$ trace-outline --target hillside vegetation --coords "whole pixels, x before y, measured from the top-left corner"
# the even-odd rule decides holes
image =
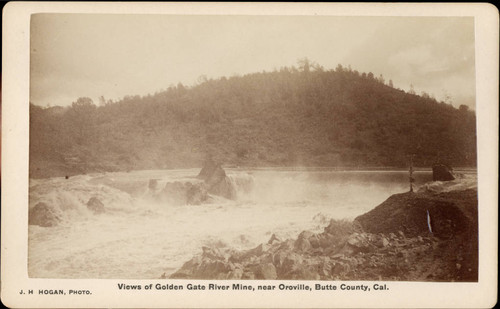
[[[443,102],[438,102],[425,93],[418,95],[393,88],[392,81],[385,82],[382,76],[378,77],[338,66],[335,70],[327,70],[303,60],[299,68],[282,68],[276,71],[213,79],[200,78],[198,85],[189,87],[179,84],[161,92],[145,96],[128,96],[117,102],[106,101],[102,96],[98,107],[88,98],[80,98],[70,106],[43,108],[30,103],[30,177],[45,177],[77,174],[89,172],[140,169],[200,167],[208,155],[227,165],[242,166],[326,166],[349,167],[403,167],[408,165],[409,155],[415,154],[414,161],[416,166],[428,167],[438,159],[453,166],[476,166],[475,113],[462,106],[458,109]]]

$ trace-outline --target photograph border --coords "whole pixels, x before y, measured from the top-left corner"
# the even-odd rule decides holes
[[[375,3],[366,4],[318,3],[111,3],[26,2],[10,2],[3,9],[2,61],[2,152],[1,275],[1,300],[5,306],[15,308],[93,308],[97,307],[144,308],[182,307],[187,308],[270,307],[293,308],[369,307],[378,308],[409,307],[432,308],[486,308],[493,307],[497,301],[498,245],[498,129],[499,36],[498,9],[490,4],[397,4]],[[150,279],[146,280],[94,279],[47,279],[29,278],[27,274],[29,142],[29,100],[30,14],[45,13],[137,14],[238,15],[281,15],[382,16],[471,16],[475,18],[476,99],[478,164],[479,282],[402,282],[382,281],[391,288],[387,291],[360,292],[356,291],[194,291],[118,290],[118,283],[146,285],[160,283],[188,284],[231,283],[237,282],[232,280],[186,280]],[[71,289],[92,291],[90,295],[21,295],[20,290],[41,290]],[[317,281],[301,281],[275,280],[275,284],[313,284]],[[264,280],[236,280],[254,286],[270,284]],[[354,282],[348,284],[372,285],[379,282],[364,281]]]

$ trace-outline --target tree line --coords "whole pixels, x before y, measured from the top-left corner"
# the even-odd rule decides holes
[[[199,167],[208,155],[228,165],[241,166],[327,166],[350,167],[407,167],[409,156],[413,154],[415,166],[429,167],[438,160],[453,166],[476,166],[476,126],[475,113],[463,105],[458,109],[447,103],[438,101],[426,93],[419,95],[394,88],[392,81],[370,73],[362,73],[340,65],[330,71],[305,58],[300,60],[297,67],[283,67],[274,71],[211,79],[201,77],[197,85],[189,87],[179,84],[159,92],[143,96],[127,96],[115,102],[100,98],[98,106],[88,97],[79,98],[69,106],[43,108],[30,103],[30,171],[32,178],[99,171],[170,168]]]

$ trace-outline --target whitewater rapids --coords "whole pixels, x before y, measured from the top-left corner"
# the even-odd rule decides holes
[[[156,199],[148,184],[150,179],[156,179],[160,190],[168,182],[181,182],[194,181],[199,170],[191,170],[142,171],[88,175],[30,180],[29,203],[30,208],[41,202],[53,207],[62,220],[56,227],[29,225],[28,276],[35,278],[105,278],[142,279],[159,278],[163,273],[170,274],[200,251],[202,246],[230,246],[237,249],[248,249],[268,240],[273,233],[282,238],[295,238],[303,230],[321,232],[331,219],[351,219],[374,208],[392,194],[408,191],[408,172],[351,172],[317,171],[302,172],[267,170],[228,170],[227,174],[237,184],[240,178],[251,178],[253,182],[252,190],[238,188],[236,201],[214,196],[209,204],[197,205],[175,205]],[[101,214],[95,214],[87,209],[86,202],[95,196],[103,203],[106,210]],[[416,172],[417,185],[430,180],[430,172]]]

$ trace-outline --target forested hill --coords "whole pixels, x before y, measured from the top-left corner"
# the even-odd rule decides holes
[[[409,154],[415,154],[414,161],[417,166],[428,167],[437,160],[455,166],[476,166],[475,113],[462,106],[458,109],[432,98],[426,94],[418,95],[393,88],[392,81],[338,66],[335,70],[326,70],[305,64],[298,68],[283,68],[278,71],[257,73],[218,79],[200,79],[198,86],[186,87],[181,84],[153,95],[143,96],[128,96],[117,102],[105,101],[102,97],[98,107],[88,98],[80,98],[69,107],[42,108],[30,103],[30,177],[39,177],[78,174],[87,172],[140,169],[200,167],[208,154],[227,165],[240,166],[282,166],[401,167],[408,166]]]

